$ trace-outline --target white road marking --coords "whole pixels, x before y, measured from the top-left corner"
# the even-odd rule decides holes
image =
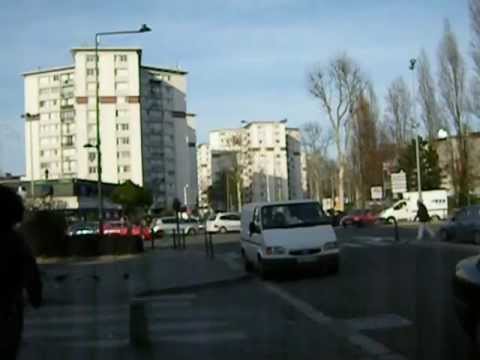
[[[361,241],[366,241],[372,243],[378,243],[378,245],[387,245],[383,242],[393,242],[395,238],[391,237],[387,237],[371,236],[354,236],[353,239]]]
[[[129,319],[129,314],[126,312],[122,314],[106,315],[97,315],[93,316],[84,314],[65,317],[61,317],[55,316],[46,317],[29,319],[25,320],[25,324],[29,326],[39,325],[70,324],[73,326],[81,324],[86,324],[100,322],[106,322],[125,321]]]
[[[103,349],[118,348],[125,347],[130,345],[130,341],[127,337],[122,339],[111,339],[84,341],[80,341],[66,342],[60,343],[57,345],[63,347],[86,348]]]
[[[230,332],[212,333],[201,333],[193,335],[186,335],[186,334],[155,337],[154,340],[157,341],[173,342],[184,343],[203,344],[216,342],[235,341],[244,340],[248,338],[243,332],[233,331]]]
[[[364,335],[360,334],[356,334],[348,338],[351,343],[360,347],[364,350],[371,355],[378,356],[390,354],[392,353],[387,347],[380,343]]]
[[[149,329],[151,333],[165,332],[176,331],[190,331],[209,330],[215,328],[227,327],[230,323],[223,321],[186,321],[180,322],[176,321],[174,322],[160,322],[150,325]]]
[[[263,284],[266,289],[279,297],[298,311],[306,316],[306,317],[320,325],[331,325],[336,319],[327,316],[316,309],[308,303],[291,295],[286,291],[268,282]],[[399,354],[394,353],[384,345],[364,335],[360,334],[354,332],[348,339],[351,343],[360,347],[367,353],[374,356],[385,355],[393,356],[394,355],[399,357],[399,359],[404,359]]]
[[[409,320],[403,318],[395,314],[387,314],[383,315],[374,317],[351,319],[346,321],[347,325],[351,328],[357,331],[364,330],[371,330],[393,328],[408,326],[412,324]]]
[[[296,298],[280,288],[270,283],[264,283],[264,287],[271,292],[278,296],[291,305],[310,319],[319,324],[324,324],[329,323],[333,320],[331,318],[325,315],[306,302],[297,298]]]
[[[153,296],[138,297],[133,299],[133,301],[143,301],[148,302],[155,301],[153,302],[160,301],[189,301],[193,300],[197,298],[197,295],[192,293],[187,293],[189,294],[177,294]]]
[[[340,247],[344,247],[361,248],[366,247],[366,246],[364,243],[363,245],[361,244],[350,242],[341,242],[340,245]]]

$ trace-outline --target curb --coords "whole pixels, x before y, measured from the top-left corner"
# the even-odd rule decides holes
[[[149,290],[138,293],[134,296],[134,299],[139,299],[153,296],[157,295],[172,294],[177,294],[194,291],[211,289],[224,287],[235,284],[245,282],[253,278],[251,274],[246,273],[235,277],[219,280],[209,281],[201,283],[194,284],[183,286],[173,287],[156,290]]]

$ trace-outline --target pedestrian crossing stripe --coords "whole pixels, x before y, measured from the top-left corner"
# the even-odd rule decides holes
[[[50,343],[60,347],[107,349],[131,346],[130,322],[131,322],[130,306],[120,304],[95,307],[79,305],[51,307],[44,308],[36,312],[27,312],[25,322],[24,340],[27,346],[42,343]],[[195,309],[192,302],[196,299],[195,293],[146,297],[133,299],[136,304],[145,305],[144,309],[147,321],[147,334],[149,342],[170,342],[199,344],[229,341],[239,341],[248,338],[245,333],[236,329],[228,320],[220,318],[218,311],[199,311]]]

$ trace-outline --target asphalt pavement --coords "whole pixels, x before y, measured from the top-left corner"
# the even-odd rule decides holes
[[[137,258],[134,262],[111,262],[89,267],[110,275],[97,279],[85,277],[84,281],[90,281],[88,287],[75,283],[75,277],[62,279],[71,283],[63,288],[64,294],[75,293],[75,301],[49,302],[43,310],[27,313],[24,347],[21,359],[110,359],[150,359],[160,357],[175,359],[246,359],[399,359],[479,359],[468,338],[460,327],[454,314],[450,284],[456,261],[479,252],[480,248],[470,245],[441,243],[435,240],[415,241],[416,226],[401,225],[399,229],[400,241],[396,242],[392,226],[336,229],[341,247],[340,273],[334,275],[299,273],[265,282],[254,276],[246,277],[242,269],[238,234],[214,235],[215,259],[205,257],[203,239],[199,236],[187,239],[187,250],[172,250],[168,238],[156,245],[157,249]],[[60,273],[77,269],[79,265],[55,264],[49,270]],[[47,299],[54,299],[62,291],[47,286]],[[159,272],[164,272],[157,277],[155,286],[144,280]],[[132,275],[127,279],[123,278],[127,267]],[[242,281],[221,281],[228,278]]]

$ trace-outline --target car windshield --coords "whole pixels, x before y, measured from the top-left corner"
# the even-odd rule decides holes
[[[262,208],[262,223],[263,229],[285,228],[294,227],[311,226],[329,224],[330,221],[321,208],[319,204],[311,202],[313,203],[305,203],[291,204],[267,206]]]

